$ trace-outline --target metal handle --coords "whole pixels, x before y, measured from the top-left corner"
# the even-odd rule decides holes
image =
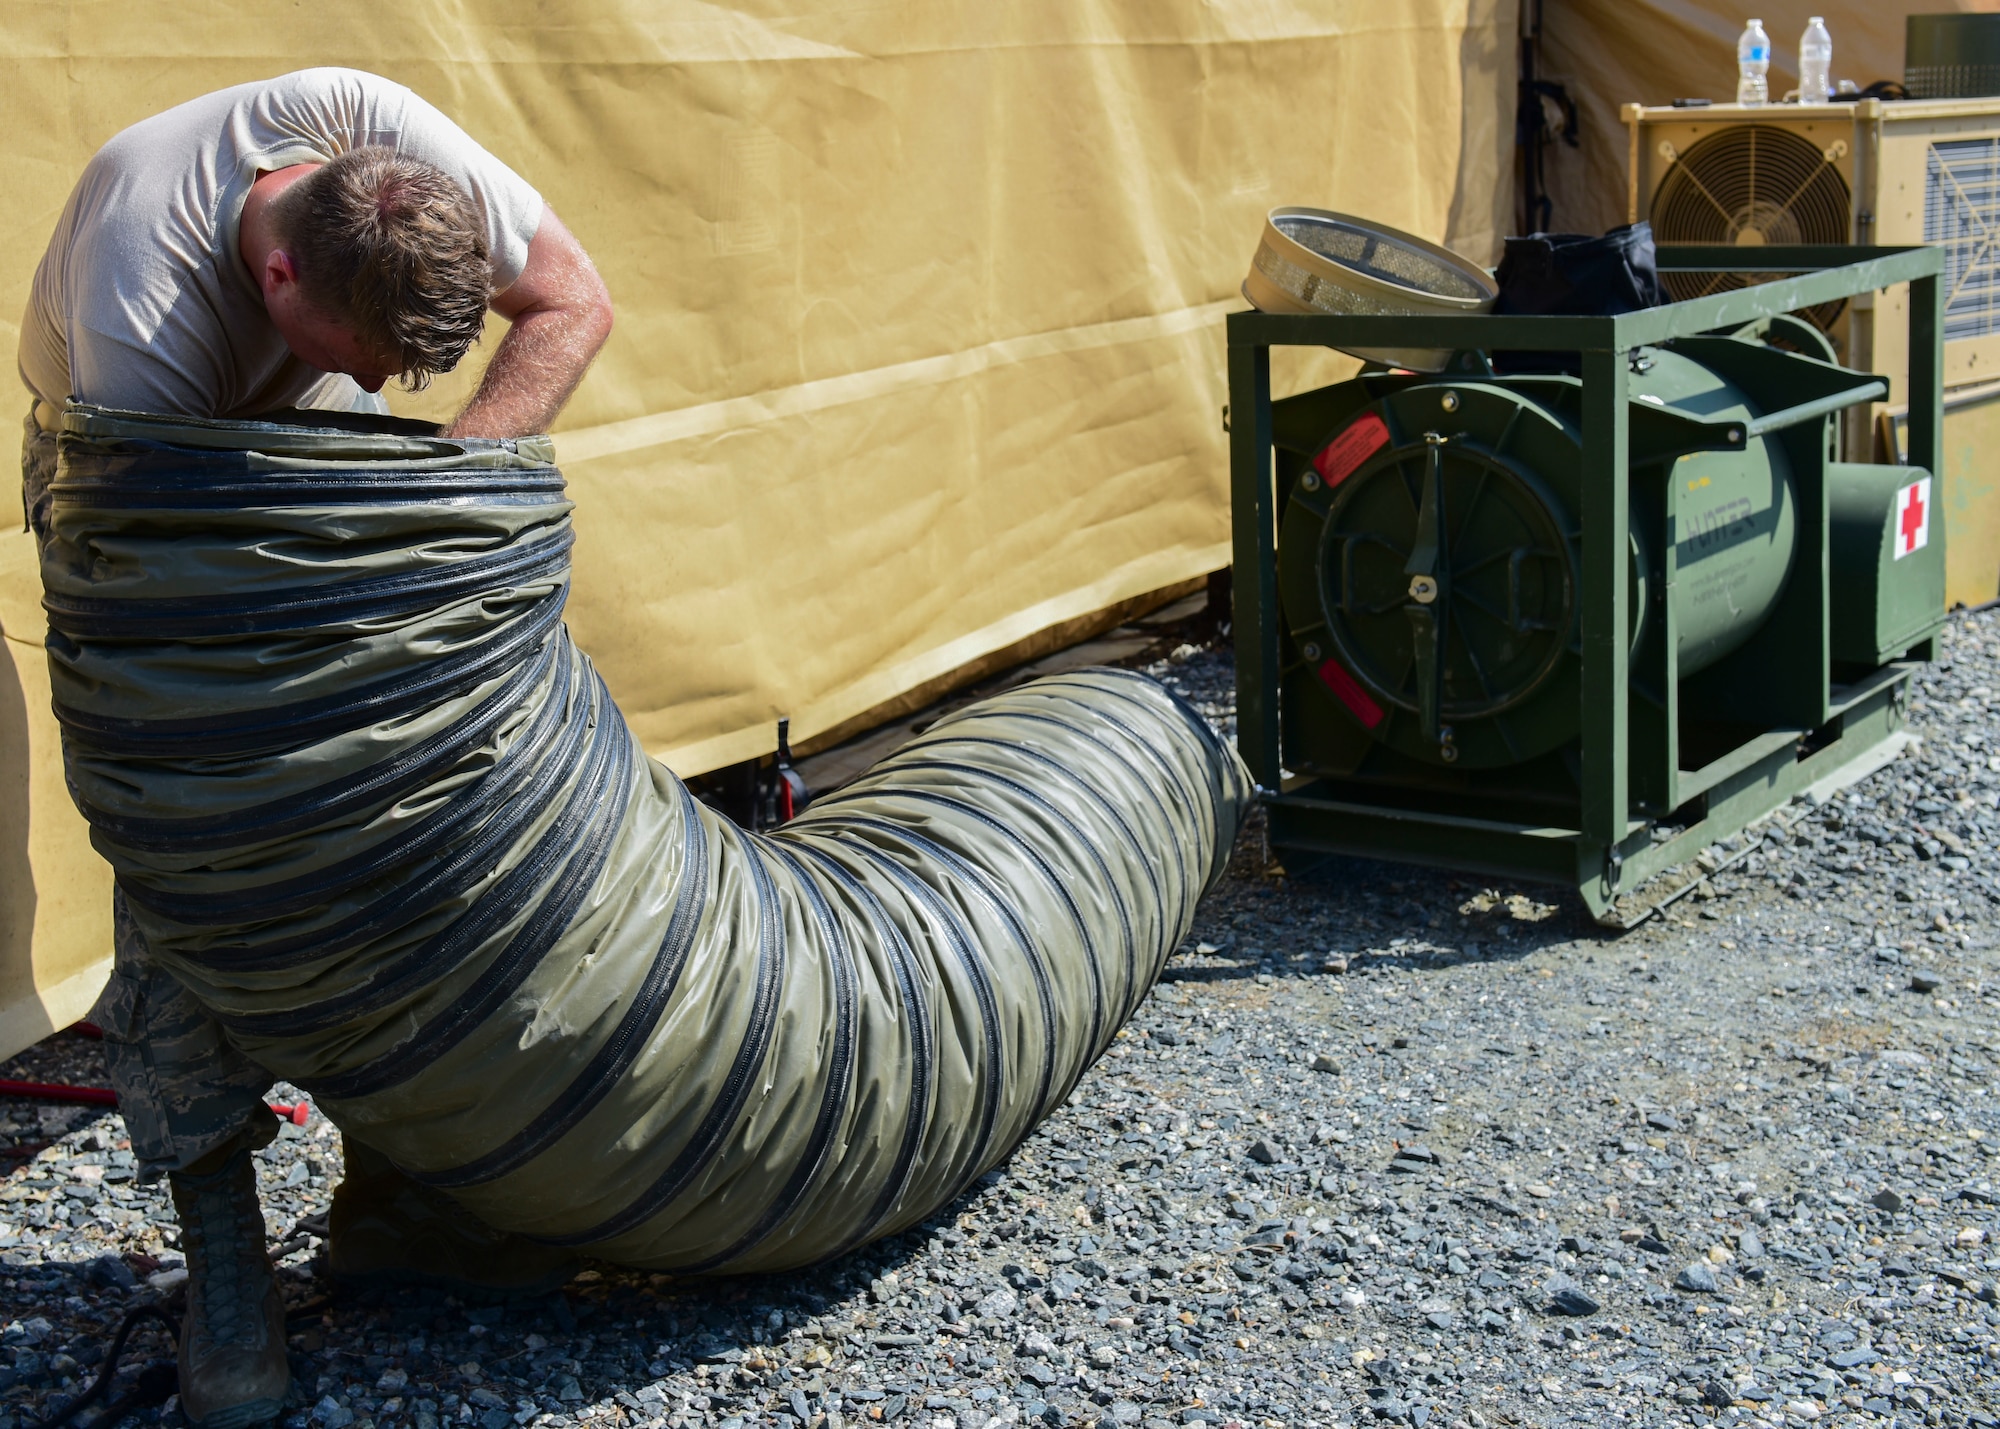
[[[1416,679],[1419,728],[1428,741],[1440,738],[1442,690],[1449,601],[1449,567],[1442,481],[1443,448],[1453,439],[1431,430],[1424,434],[1427,452],[1414,539],[1404,570],[1411,578],[1409,588],[1410,603],[1403,608],[1410,625]]]
[[[1849,388],[1803,403],[1769,412],[1751,420],[1747,425],[1747,436],[1754,437],[1826,416],[1862,402],[1886,398],[1889,384],[1881,378],[1871,378]]]

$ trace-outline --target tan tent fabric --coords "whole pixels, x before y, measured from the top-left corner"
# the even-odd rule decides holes
[[[9,140],[0,155],[0,339],[11,350],[29,276],[79,167],[118,128],[194,94],[311,64],[354,64],[411,84],[540,188],[601,265],[619,308],[618,332],[558,427],[557,451],[579,508],[571,624],[648,749],[685,775],[769,751],[780,714],[802,739],[1043,628],[1228,564],[1222,325],[1269,206],[1303,202],[1366,213],[1493,262],[1508,213],[1516,7],[1508,0],[1039,0],[1011,5],[925,0],[885,7],[629,0],[563,7],[508,0],[473,6],[405,0],[285,8],[228,0],[213,4],[32,2],[0,8],[0,67]],[[6,536],[0,612],[16,675],[1,692],[0,1055],[79,1014],[108,949],[108,882],[60,788],[28,538]],[[396,407],[440,416],[470,389],[470,370]]]
[[[51,713],[49,672],[42,644],[39,565],[32,539],[11,531],[0,542],[0,740],[0,1055],[8,1055],[85,1015],[109,971],[111,940],[110,871],[90,845],[88,831],[66,792],[57,726]]]
[[[1906,17],[1911,14],[2000,11],[2000,0],[1756,0],[1630,0],[1615,5],[1583,0],[1544,0],[1540,75],[1565,85],[1579,109],[1579,149],[1550,146],[1549,185],[1556,228],[1595,233],[1627,221],[1627,138],[1619,107],[1632,101],[1657,106],[1685,96],[1733,103],[1737,76],[1735,45],[1750,13],[1761,18],[1772,43],[1771,92],[1775,98],[1798,86],[1798,43],[1812,15],[1824,17],[1834,43],[1833,77],[1852,79],[1858,85],[1903,77]]]

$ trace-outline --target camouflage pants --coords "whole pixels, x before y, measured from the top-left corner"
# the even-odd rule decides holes
[[[37,416],[37,403],[25,417],[22,456],[22,494],[24,529],[32,530],[40,538],[46,535],[48,504],[47,489],[55,474],[57,458],[56,435],[43,427]]]
[[[102,1028],[109,1074],[144,1181],[184,1167],[245,1131],[254,1147],[267,1144],[276,1137],[277,1123],[262,1100],[274,1079],[231,1044],[213,1018],[169,972],[152,961],[144,938],[130,917],[122,894],[113,892],[114,966],[109,982],[89,1018]],[[55,471],[55,438],[29,413],[23,450],[23,517],[40,536],[46,523],[46,489]]]
[[[114,968],[90,1019],[103,1029],[107,1066],[143,1181],[183,1168],[235,1136],[248,1132],[251,1146],[261,1147],[276,1138],[278,1124],[263,1100],[275,1079],[231,1044],[217,1022],[171,973],[154,963],[120,893],[114,892]]]

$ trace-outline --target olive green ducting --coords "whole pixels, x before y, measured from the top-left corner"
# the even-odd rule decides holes
[[[966,708],[773,835],[745,833],[694,800],[671,772],[646,758],[560,617],[569,574],[570,508],[547,441],[446,441],[403,423],[372,430],[155,419],[73,407],[67,414],[42,551],[52,677],[71,790],[151,946],[255,1059],[315,1094],[341,1127],[499,1226],[655,1269],[769,1270],[812,1262],[921,1220],[1002,1159],[1069,1091],[1149,989],[1226,859],[1250,789],[1241,765],[1189,707],[1143,676],[1108,669],[1043,680]]]

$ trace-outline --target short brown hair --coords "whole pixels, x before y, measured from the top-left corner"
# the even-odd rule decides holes
[[[370,146],[350,150],[285,189],[272,209],[275,233],[297,267],[303,297],[327,316],[350,324],[363,343],[397,360],[403,385],[415,391],[434,375],[452,370],[479,337],[491,295],[491,274],[483,214],[470,193],[442,168],[384,147]]]

